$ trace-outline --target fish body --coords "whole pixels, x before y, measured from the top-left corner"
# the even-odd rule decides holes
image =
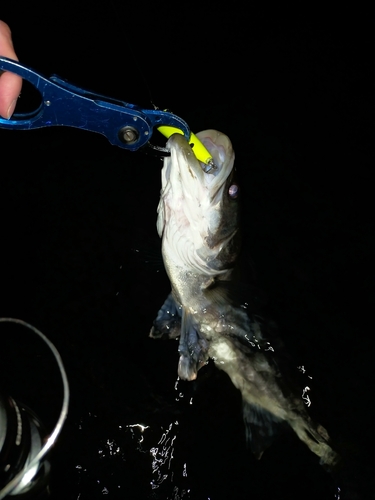
[[[150,333],[153,338],[163,337],[176,338],[180,336],[178,374],[182,380],[195,380],[200,369],[211,357],[218,368],[226,372],[234,385],[241,392],[243,403],[243,413],[248,441],[255,455],[260,458],[264,450],[271,444],[278,427],[289,424],[299,437],[320,459],[322,464],[332,469],[341,459],[333,448],[327,430],[311,420],[301,396],[282,371],[279,356],[281,349],[278,343],[272,345],[260,320],[248,313],[245,307],[231,298],[228,285],[236,281],[238,273],[237,263],[240,250],[239,207],[240,190],[236,180],[233,149],[228,136],[214,130],[207,130],[196,135],[214,157],[215,169],[205,172],[204,165],[197,160],[189,144],[182,135],[173,135],[166,144],[170,150],[170,157],[165,158],[162,173],[162,187],[158,208],[157,229],[162,241],[162,251],[165,268],[170,280],[172,290],[159,312]]]

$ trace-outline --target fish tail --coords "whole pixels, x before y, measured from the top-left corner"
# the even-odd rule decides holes
[[[289,420],[289,423],[301,441],[305,443],[312,452],[320,458],[320,464],[327,469],[331,471],[341,462],[341,457],[333,448],[332,442],[326,429],[321,425],[314,422],[307,413],[301,416]]]

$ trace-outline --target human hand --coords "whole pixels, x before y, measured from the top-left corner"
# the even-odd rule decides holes
[[[13,113],[19,95],[21,90],[22,82],[22,78],[10,72],[0,72],[0,115],[4,118],[9,119]],[[18,61],[18,59],[14,51],[10,28],[6,23],[0,20],[0,56],[7,57]]]

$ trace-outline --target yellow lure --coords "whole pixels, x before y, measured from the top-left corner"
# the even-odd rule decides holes
[[[214,165],[213,159],[211,155],[207,149],[194,133],[191,132],[189,143],[192,144],[192,149],[197,159],[207,165]],[[175,133],[178,133],[184,136],[183,131],[175,127],[169,126],[161,126],[157,128],[159,132],[161,132],[164,136],[168,138]]]

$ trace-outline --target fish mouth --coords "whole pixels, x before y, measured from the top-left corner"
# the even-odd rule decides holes
[[[187,190],[192,189],[197,189],[196,184],[200,184],[204,189],[202,196],[208,197],[211,204],[214,204],[220,196],[220,190],[224,185],[233,168],[234,160],[234,155],[231,143],[227,136],[215,130],[207,130],[196,134],[197,138],[202,142],[212,156],[215,167],[211,168],[197,159],[192,149],[193,144],[186,141],[185,137],[180,134],[175,134],[168,140],[167,147],[171,150],[172,162],[174,165],[178,165],[181,177],[181,181]]]
[[[158,232],[161,237],[166,226],[171,226],[171,220],[175,221],[173,225],[174,229],[178,227],[181,232],[185,231],[189,228],[191,240],[200,246],[200,241],[205,240],[217,231],[221,221],[221,207],[224,191],[227,181],[233,170],[234,162],[234,153],[229,137],[215,130],[206,130],[197,134],[198,139],[203,143],[212,156],[215,166],[207,171],[207,166],[197,159],[191,146],[183,135],[177,134],[172,135],[167,142],[167,146],[170,150],[170,157],[165,159],[162,174],[162,188],[160,201],[158,209],[159,216],[157,226]]]

